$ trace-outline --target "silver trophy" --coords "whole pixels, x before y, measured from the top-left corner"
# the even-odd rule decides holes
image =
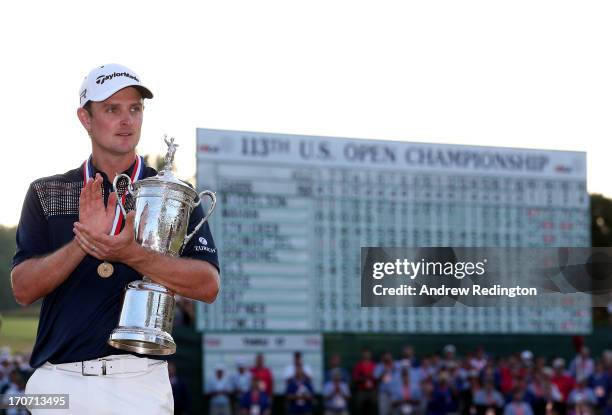
[[[196,233],[212,213],[216,204],[215,194],[207,190],[198,193],[188,185],[176,178],[172,172],[172,165],[177,145],[172,137],[169,141],[163,137],[168,146],[164,168],[155,176],[132,183],[130,177],[124,174],[114,177],[113,188],[116,193],[118,180],[124,177],[128,182],[127,190],[135,199],[135,208],[136,214],[134,227],[136,241],[144,247],[169,256],[179,256],[183,248]],[[175,353],[176,345],[171,335],[175,303],[174,292],[144,276],[142,280],[131,282],[126,288],[118,326],[110,335],[108,342],[113,347],[142,354],[159,355],[167,355]],[[199,206],[204,195],[211,199],[211,206],[191,234],[186,235],[190,215],[193,209]],[[125,209],[118,197],[119,206],[125,216]]]

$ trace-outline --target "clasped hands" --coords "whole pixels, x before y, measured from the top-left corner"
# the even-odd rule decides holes
[[[97,172],[95,179],[88,179],[80,194],[79,201],[79,221],[75,222],[73,230],[76,241],[84,252],[100,260],[112,262],[121,262],[126,263],[132,252],[139,247],[134,238],[134,224],[135,212],[131,211],[127,215],[123,229],[118,235],[109,235],[115,216],[117,200],[117,192],[112,192],[109,196],[107,205],[105,207],[102,191],[102,176]]]

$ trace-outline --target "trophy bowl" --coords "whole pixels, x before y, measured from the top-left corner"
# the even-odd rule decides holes
[[[116,192],[118,181],[123,178],[128,180],[127,190],[135,199],[135,207],[136,215],[134,223],[135,241],[144,247],[160,254],[174,257],[179,256],[184,247],[211,215],[216,205],[216,197],[213,192],[206,190],[198,193],[188,185],[175,177],[172,172],[172,163],[177,145],[173,139],[165,140],[168,147],[164,168],[155,176],[132,183],[129,176],[122,174],[115,177],[113,187]],[[142,280],[133,281],[126,286],[118,327],[111,334],[107,342],[113,347],[141,354],[160,355],[167,355],[175,353],[176,345],[171,335],[175,303],[174,292],[144,276]],[[190,215],[194,208],[198,207],[205,196],[211,198],[211,204],[207,212],[191,233],[187,235]],[[119,206],[125,217],[125,209],[119,197]]]

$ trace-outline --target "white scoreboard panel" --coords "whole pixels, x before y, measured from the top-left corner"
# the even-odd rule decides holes
[[[234,374],[237,362],[242,361],[249,367],[254,366],[256,355],[260,353],[264,356],[264,365],[271,370],[274,381],[273,387],[275,394],[284,394],[286,387],[285,381],[286,375],[285,370],[294,360],[293,354],[296,350],[302,353],[302,361],[311,371],[311,380],[315,391],[321,391],[323,383],[323,340],[321,334],[315,333],[308,334],[264,333],[211,333],[207,332],[202,339],[203,384],[205,392],[209,392],[206,388],[207,380],[213,378],[216,365],[222,364],[227,372]]]
[[[513,307],[501,308],[360,308],[360,246],[504,246],[527,247],[561,246],[590,247],[589,199],[586,190],[586,153],[383,141],[197,129],[197,188],[217,191],[218,205],[210,221],[222,264],[222,290],[214,305],[198,307],[199,330],[257,331],[461,333],[590,333],[592,325],[589,301],[578,299],[536,308]]]

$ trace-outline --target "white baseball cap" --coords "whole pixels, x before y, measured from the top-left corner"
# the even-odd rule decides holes
[[[143,98],[153,98],[152,92],[147,88],[141,84],[140,77],[132,70],[124,66],[117,64],[107,64],[92,69],[83,81],[79,93],[79,106],[82,107],[89,101],[103,101],[121,89],[131,86],[137,88],[141,94]]]

